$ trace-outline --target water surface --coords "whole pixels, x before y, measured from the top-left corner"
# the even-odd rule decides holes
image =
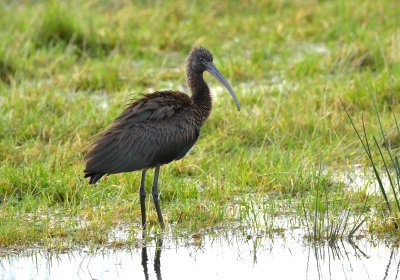
[[[86,250],[71,251],[63,254],[49,253],[35,253],[29,256],[11,255],[1,258],[0,279],[398,279],[400,260],[398,249],[386,244],[382,241],[376,242],[358,240],[353,244],[346,241],[339,241],[332,245],[324,244],[313,245],[304,241],[303,237],[294,233],[289,236],[280,234],[272,238],[264,236],[240,236],[233,234],[227,234],[223,237],[202,236],[183,243],[165,238],[154,241],[141,248],[105,248],[96,251]]]

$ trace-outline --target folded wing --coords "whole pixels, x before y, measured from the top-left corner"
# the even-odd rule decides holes
[[[91,177],[91,183],[95,183],[105,174],[110,174],[138,170],[152,167],[158,164],[163,164],[180,159],[188,152],[198,138],[200,127],[195,118],[193,112],[192,100],[184,93],[165,91],[145,95],[140,99],[129,104],[119,117],[114,120],[110,126],[100,133],[98,138],[89,147],[90,149],[84,159],[86,163],[85,177]]]

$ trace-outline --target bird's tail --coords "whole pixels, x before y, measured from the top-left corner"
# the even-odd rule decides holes
[[[84,178],[90,177],[89,184],[94,184],[106,174],[103,172],[98,172],[96,173],[89,173],[85,174]]]

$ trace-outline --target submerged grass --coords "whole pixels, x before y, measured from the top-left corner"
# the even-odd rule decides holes
[[[183,72],[186,55],[193,45],[202,45],[212,51],[217,66],[232,84],[242,108],[240,113],[236,112],[233,102],[209,75],[204,74],[213,92],[214,110],[203,128],[198,142],[184,159],[162,167],[159,194],[166,222],[170,227],[194,233],[209,227],[240,225],[268,234],[279,229],[275,218],[281,214],[292,214],[289,223],[294,228],[304,214],[298,203],[307,195],[314,203],[319,196],[323,199],[306,210],[316,225],[328,216],[322,213],[340,214],[340,205],[351,205],[356,211],[364,208],[363,194],[343,190],[338,198],[334,198],[338,188],[328,173],[320,172],[319,192],[315,192],[315,161],[320,161],[331,168],[342,167],[357,161],[366,163],[343,113],[339,97],[349,104],[348,112],[357,119],[373,120],[375,116],[369,105],[371,100],[365,89],[366,80],[377,93],[376,104],[380,110],[380,121],[384,127],[392,122],[391,109],[396,114],[400,100],[399,62],[400,30],[399,6],[392,1],[314,1],[220,1],[216,3],[208,1],[189,2],[181,1],[120,2],[75,0],[64,3],[53,1],[0,2],[0,180],[0,245],[41,243],[46,244],[64,239],[73,242],[106,242],[111,229],[120,223],[128,223],[132,229],[139,227],[140,209],[137,196],[140,174],[120,174],[107,177],[94,186],[89,186],[82,176],[84,148],[93,140],[92,136],[106,127],[122,110],[127,101],[139,93],[167,89],[186,90]],[[377,196],[374,203],[368,203],[365,211],[378,214],[367,221],[367,227],[373,232],[372,218],[384,217],[384,199]],[[149,196],[147,203],[151,231],[157,229],[156,215]],[[342,215],[341,222],[329,222],[328,232],[335,233],[344,221]],[[386,138],[394,145],[400,145],[399,137],[391,132]],[[378,129],[373,122],[364,128],[366,135]],[[152,184],[150,172],[145,186]],[[332,198],[337,208],[329,205]],[[325,150],[321,160],[318,153]],[[329,209],[322,207],[328,201]],[[134,233],[130,242],[136,241]]]
[[[301,208],[303,211],[304,221],[306,228],[306,239],[314,242],[327,241],[333,243],[345,238],[351,241],[360,228],[365,222],[366,210],[366,206],[369,200],[365,197],[361,210],[355,208],[350,200],[346,198],[345,194],[347,191],[340,182],[336,187],[328,189],[327,184],[321,183],[321,163],[319,169],[316,173],[317,178],[311,192],[301,199]],[[356,207],[358,207],[360,202],[358,202]]]

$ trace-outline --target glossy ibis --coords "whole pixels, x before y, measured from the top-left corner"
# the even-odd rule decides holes
[[[89,184],[93,184],[106,174],[112,174],[142,170],[141,182],[139,190],[142,220],[142,227],[146,227],[145,199],[146,193],[144,187],[146,170],[155,167],[155,173],[151,190],[158,217],[159,223],[164,226],[161,210],[158,199],[157,184],[161,165],[183,158],[197,140],[201,128],[208,117],[212,108],[212,102],[209,88],[203,78],[203,72],[208,71],[227,88],[234,100],[239,111],[239,104],[234,92],[229,84],[213,63],[213,55],[203,47],[194,47],[189,54],[185,67],[186,79],[191,92],[191,97],[179,91],[161,91],[147,94],[127,105],[126,109],[109,125],[89,147],[89,151],[84,158],[86,165],[84,172],[86,177],[90,177]]]

